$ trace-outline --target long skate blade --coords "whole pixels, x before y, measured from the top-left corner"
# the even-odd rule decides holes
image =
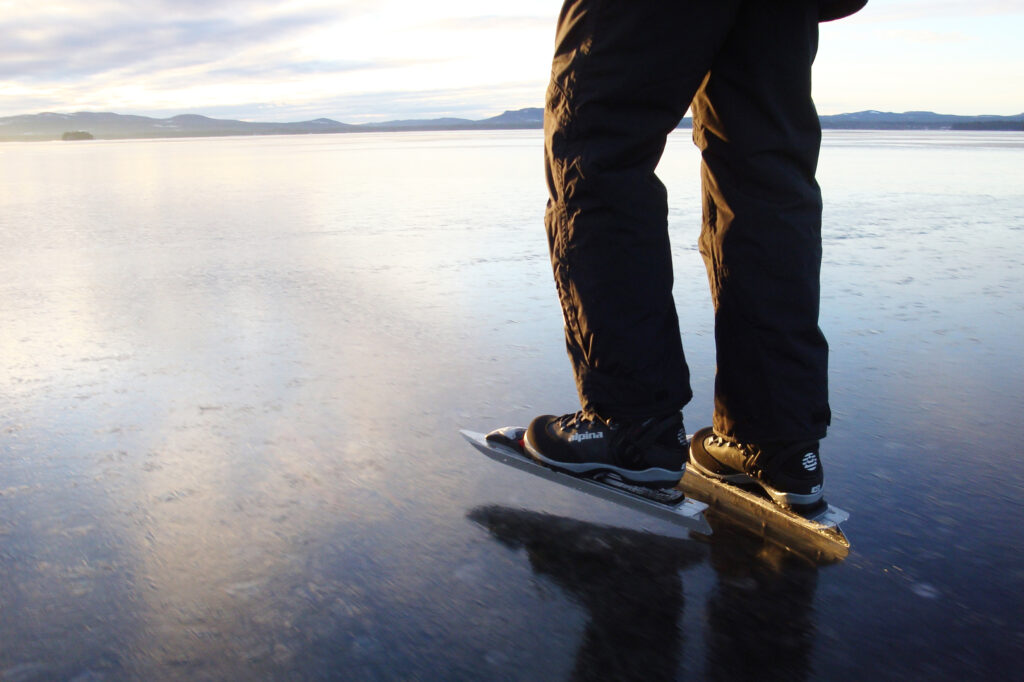
[[[676,489],[657,490],[634,485],[606,474],[596,478],[581,478],[548,467],[537,462],[519,450],[517,444],[525,430],[520,427],[508,427],[485,434],[460,429],[460,434],[475,447],[491,459],[533,475],[574,489],[705,534],[713,532],[702,514],[708,505],[682,494]]]
[[[679,486],[685,494],[710,505],[709,514],[725,518],[755,534],[794,553],[807,557],[815,561],[840,561],[849,554],[850,544],[839,525],[850,517],[843,509],[826,504],[821,511],[811,516],[804,516],[780,507],[756,491],[712,479],[689,465]]]

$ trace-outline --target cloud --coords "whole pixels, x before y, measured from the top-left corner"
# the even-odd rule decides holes
[[[320,75],[339,75],[353,72],[404,68],[429,64],[439,64],[448,61],[443,59],[426,60],[398,59],[377,59],[379,60],[351,61],[340,60],[336,61],[314,60],[279,62],[267,64],[262,63],[234,64],[208,71],[206,75],[216,79],[223,78],[236,82],[240,80],[255,79],[261,80]]]
[[[479,0],[227,0],[64,0],[58,3],[24,0],[0,0],[0,115],[52,111],[101,110],[158,115],[192,112],[262,120],[298,120],[323,116],[345,120],[451,115],[477,117],[543,102],[558,3],[546,0],[480,4]],[[891,108],[877,84],[879,79],[914,76],[947,69],[952,59],[979,73],[993,73],[1006,82],[1016,82],[1020,62],[1015,23],[1002,17],[1024,13],[1021,0],[872,0],[866,9],[849,20],[825,24],[816,77],[816,90],[825,96],[829,82],[843,85],[845,98],[856,108]],[[975,86],[968,97],[977,107],[987,108]]]
[[[520,16],[486,15],[480,16],[446,17],[429,22],[429,25],[445,30],[458,31],[480,31],[499,30],[503,31],[526,30],[540,30],[549,32],[553,39],[555,24],[551,16]]]
[[[73,14],[50,19],[43,25],[29,19],[0,19],[0,34],[6,37],[0,46],[0,78],[26,82],[54,81],[65,82],[112,72],[133,73],[231,60],[233,55],[241,56],[251,47],[279,44],[305,32],[319,29],[325,22],[337,19],[336,14],[314,13],[257,17],[218,15],[152,20],[146,17],[123,13],[102,13],[97,16],[85,17]]]
[[[315,107],[317,115],[332,115],[329,105],[347,99],[369,102],[362,94],[382,93],[379,111],[402,100],[385,94],[407,90],[441,92],[487,86],[497,93],[502,82],[522,80],[520,72],[535,73],[538,83],[546,78],[548,51],[556,8],[538,0],[521,0],[525,5],[498,9],[507,15],[480,15],[477,3],[466,0],[445,0],[429,5],[403,0],[145,0],[130,4],[125,0],[68,0],[59,4],[0,1],[0,107],[0,114],[49,110],[96,109],[138,113],[237,110],[247,102],[258,116],[259,104],[293,102],[299,112]]]

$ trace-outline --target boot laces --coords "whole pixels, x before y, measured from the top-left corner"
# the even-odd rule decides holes
[[[764,450],[752,444],[736,442],[713,433],[710,439],[715,446],[729,448],[736,450],[741,454],[744,465],[744,470],[749,474],[758,478],[762,477],[765,469],[764,454]]]
[[[587,423],[591,423],[595,421],[595,417],[587,414],[582,410],[575,413],[563,415],[558,420],[559,425],[564,429],[578,426],[582,426]]]

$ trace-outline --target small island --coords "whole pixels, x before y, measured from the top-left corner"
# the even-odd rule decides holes
[[[95,137],[90,133],[85,131],[71,131],[63,133],[63,134],[61,139],[65,141],[74,140],[91,140]]]

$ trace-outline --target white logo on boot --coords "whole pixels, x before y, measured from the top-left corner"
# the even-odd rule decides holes
[[[593,432],[589,433],[578,433],[574,434],[569,437],[569,442],[577,442],[586,440],[599,439],[603,439],[603,432]]]
[[[809,452],[804,455],[802,459],[802,464],[806,471],[815,471],[818,465],[817,455],[813,452]]]

